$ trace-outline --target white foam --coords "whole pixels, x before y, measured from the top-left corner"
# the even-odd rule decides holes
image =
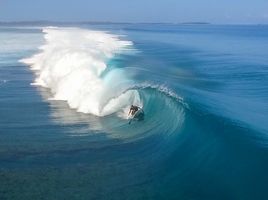
[[[113,70],[103,77],[101,75],[107,67],[107,63],[116,53],[122,53],[133,45],[131,42],[122,40],[117,36],[103,32],[86,30],[75,28],[45,28],[43,30],[46,43],[39,48],[41,52],[36,54],[29,58],[22,59],[21,61],[29,65],[35,71],[37,76],[34,85],[39,85],[43,87],[50,88],[53,95],[53,100],[63,100],[67,101],[70,107],[76,109],[80,112],[93,114],[99,116],[103,116],[124,110],[132,104],[136,104],[141,105],[140,97],[138,92],[134,90],[122,93],[128,86],[131,82],[126,76],[123,70]]]

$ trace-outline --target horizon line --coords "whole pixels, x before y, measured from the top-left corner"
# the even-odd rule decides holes
[[[174,22],[132,22],[114,21],[116,22],[110,21],[105,21],[99,20],[93,21],[95,20],[89,21],[84,20],[78,21],[73,21],[49,20],[9,20],[5,20],[1,21],[0,19],[0,25],[5,24],[28,24],[33,23],[38,24],[36,23],[43,24],[47,23],[62,24],[67,24],[65,25],[72,24],[165,24],[184,25],[268,25],[268,23],[213,23],[204,21],[194,21]]]

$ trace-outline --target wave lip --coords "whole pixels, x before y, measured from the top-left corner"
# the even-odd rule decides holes
[[[132,82],[128,79],[123,70],[112,70],[102,78],[101,75],[107,67],[107,62],[115,56],[115,54],[122,53],[132,47],[132,41],[120,40],[118,36],[110,34],[104,32],[87,30],[76,28],[51,28],[43,28],[45,44],[39,48],[40,52],[29,58],[22,59],[21,62],[30,65],[31,69],[35,71],[37,76],[34,85],[39,85],[50,89],[53,94],[53,100],[62,100],[67,101],[70,107],[80,112],[93,114],[99,116],[105,116],[119,111],[132,104],[136,104],[141,105],[139,94],[137,91],[130,91],[120,95],[120,91]]]

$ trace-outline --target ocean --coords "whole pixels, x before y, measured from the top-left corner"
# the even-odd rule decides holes
[[[40,25],[36,24],[1,24],[0,29],[0,200],[59,199],[81,200],[85,199],[138,200],[142,199],[219,200],[237,200],[268,199],[268,25],[221,25],[199,24],[74,24]],[[144,110],[144,120],[132,120],[130,124],[128,113],[131,105],[137,105]]]

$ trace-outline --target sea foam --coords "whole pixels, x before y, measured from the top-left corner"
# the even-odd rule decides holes
[[[107,64],[116,54],[123,53],[132,48],[132,42],[119,39],[119,36],[114,35],[103,32],[87,30],[75,28],[50,28],[43,29],[45,41],[45,44],[39,48],[40,52],[29,58],[22,59],[21,62],[30,65],[31,69],[35,71],[37,78],[33,84],[48,88],[50,89],[53,95],[52,100],[63,100],[67,102],[71,108],[75,109],[79,112],[88,113],[99,116],[103,116],[122,111],[126,112],[127,109],[131,104],[142,105],[139,94],[137,90],[131,90],[124,92],[131,84],[131,80],[126,75],[123,69],[117,69],[111,70],[103,76],[102,75],[107,68]]]

